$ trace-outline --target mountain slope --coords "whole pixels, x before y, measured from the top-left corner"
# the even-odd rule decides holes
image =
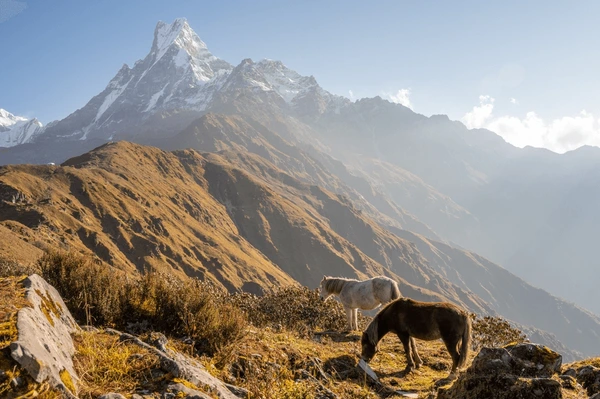
[[[330,149],[331,154],[352,167],[353,172],[368,177],[370,183],[379,188],[398,204],[432,228],[441,238],[458,246],[474,251],[525,278],[530,282],[596,312],[600,312],[600,292],[596,288],[595,246],[592,241],[600,233],[597,206],[600,196],[596,183],[599,179],[600,150],[596,148],[583,148],[561,155],[545,150],[529,148],[519,149],[512,146],[494,133],[484,129],[469,130],[459,122],[453,122],[443,116],[424,117],[403,106],[376,98],[357,101],[338,112],[325,113],[314,119],[304,118],[316,135]],[[417,179],[410,179],[397,169],[407,171]],[[423,185],[430,188],[427,197],[423,197]],[[419,179],[423,184],[413,185]]]
[[[292,283],[292,279],[239,236],[236,226],[229,220],[224,206],[213,199],[201,186],[207,184],[198,176],[189,176],[185,171],[185,167],[176,156],[151,148],[142,148],[129,144],[107,147],[71,160],[62,167],[9,166],[0,170],[0,187],[4,201],[0,210],[0,219],[6,221],[13,220],[28,228],[26,230],[53,247],[94,253],[103,262],[134,272],[153,269],[170,271],[177,274],[210,278],[231,289],[243,287],[246,281],[255,281],[267,288],[276,283]],[[21,200],[12,203],[11,197],[18,193]],[[2,223],[9,228],[15,224]],[[166,179],[167,174],[176,178]]]
[[[273,131],[248,117],[226,116],[209,113],[195,121],[187,128],[176,136],[163,142],[156,142],[161,148],[172,149],[192,148],[201,151],[214,152],[224,150],[246,151],[260,156],[271,162],[280,169],[305,183],[321,186],[329,190],[346,196],[358,207],[383,225],[390,225],[418,232],[437,239],[436,234],[427,226],[400,208],[374,188],[365,180],[355,176],[351,177],[356,181],[355,189],[337,176],[351,176],[343,164],[334,164],[335,161],[313,147],[304,150],[300,146],[292,144]],[[252,165],[239,165],[244,168],[251,168]]]
[[[405,296],[426,300],[450,300],[479,313],[500,313],[517,321],[552,331],[570,347],[590,354],[590,343],[600,330],[600,321],[593,316],[529,286],[506,271],[482,258],[398,229],[393,234],[369,218],[344,197],[294,178],[263,158],[246,152],[227,151],[203,155],[189,150],[170,153],[153,148],[121,142],[106,145],[67,162],[62,166],[8,166],[0,169],[0,225],[10,229],[18,236],[39,241],[51,246],[94,254],[101,261],[133,272],[151,269],[212,279],[230,289],[245,289],[255,292],[295,281],[315,288],[324,274],[362,278],[383,273],[398,280]],[[564,315],[558,318],[533,317],[541,310]],[[581,330],[573,329],[574,324],[587,327]]]

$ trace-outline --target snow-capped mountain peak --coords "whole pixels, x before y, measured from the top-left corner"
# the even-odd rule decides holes
[[[195,77],[200,82],[209,80],[221,69],[231,69],[230,65],[211,54],[206,45],[188,24],[186,19],[182,18],[178,18],[171,24],[167,24],[161,21],[156,25],[153,44],[149,56],[151,59],[151,68],[156,64],[167,54],[169,54],[176,67],[185,69],[189,66]]]
[[[34,137],[43,131],[43,126],[41,122],[35,118],[30,120],[27,118],[21,116],[17,116],[1,108],[0,109],[0,147],[11,147],[19,144],[23,144],[31,141]]]
[[[46,127],[44,137],[38,140],[86,140],[90,139],[115,140],[132,137],[139,134],[160,136],[171,133],[207,110],[228,108],[231,102],[238,98],[260,98],[274,106],[299,115],[320,114],[338,109],[350,100],[324,91],[312,76],[303,76],[287,67],[282,62],[265,59],[256,63],[246,58],[235,68],[229,63],[214,56],[184,18],[179,18],[171,23],[157,22],[150,51],[144,59],[136,61],[132,68],[124,64],[103,91],[91,99],[86,105],[63,120]]]
[[[1,108],[0,109],[0,132],[2,128],[8,128],[13,125],[19,122],[27,121],[27,118],[22,117],[20,116],[16,116],[9,112]]]
[[[171,45],[175,44],[179,47],[187,50],[191,54],[197,53],[200,49],[208,50],[206,45],[191,28],[185,18],[178,18],[171,24],[167,24],[161,21],[159,21],[155,29],[154,38],[151,53],[156,54],[155,61],[161,58]]]

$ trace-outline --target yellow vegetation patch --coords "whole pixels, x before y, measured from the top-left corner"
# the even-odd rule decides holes
[[[589,365],[600,368],[600,357],[594,357],[596,358],[591,358],[574,362],[572,363],[563,365],[563,370],[565,370],[569,368],[573,368],[577,369],[581,367]]]
[[[0,278],[0,350],[6,347],[12,342],[17,340],[17,330],[16,326],[18,310],[26,306],[30,306],[29,302],[24,298],[25,290],[21,283],[24,277],[7,277],[5,278]]]
[[[74,337],[76,352],[74,359],[74,367],[80,378],[80,398],[90,398],[108,392],[116,392],[127,396],[137,389],[147,389],[153,391],[156,386],[165,374],[159,368],[159,360],[157,356],[145,349],[133,344],[119,341],[119,337],[102,333],[84,332]]]
[[[51,315],[51,313],[55,315],[56,318],[60,318],[61,314],[62,314],[62,310],[59,305],[54,302],[49,296],[44,294],[39,290],[37,289],[34,291],[38,294],[42,301],[41,305],[41,309],[44,314],[51,325],[54,326],[54,321]]]
[[[76,388],[72,378],[69,372],[65,369],[64,369],[59,372],[59,374],[60,378],[64,385],[71,393],[76,394]]]

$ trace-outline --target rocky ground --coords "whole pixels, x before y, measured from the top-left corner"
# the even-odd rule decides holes
[[[290,330],[281,326],[258,328],[248,324],[242,339],[210,356],[198,353],[196,343],[189,338],[171,337],[148,331],[135,323],[130,326],[131,334],[108,328],[80,327],[74,320],[58,292],[39,276],[0,278],[0,397],[13,398],[148,398],[389,398],[410,397],[434,399],[471,398],[583,398],[600,396],[600,358],[564,365],[559,354],[543,346],[529,343],[515,344],[502,347],[486,347],[472,353],[468,368],[455,379],[447,379],[451,362],[442,342],[417,342],[425,365],[407,375],[403,371],[406,363],[402,347],[396,337],[387,336],[380,345],[380,351],[370,364],[380,380],[375,381],[356,366],[359,358],[358,332]]]

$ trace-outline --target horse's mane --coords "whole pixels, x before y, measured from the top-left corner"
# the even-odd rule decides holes
[[[394,302],[390,302],[381,309],[366,328],[365,332],[367,335],[369,340],[373,345],[377,345],[379,341],[378,328],[379,320],[382,314],[390,307],[391,307]]]
[[[351,282],[358,282],[358,280],[354,279],[345,278],[341,278],[325,277],[323,281],[325,290],[328,292],[335,294],[339,294],[346,283]]]
[[[377,345],[379,341],[378,332],[378,320],[377,316],[376,316],[367,327],[365,331],[364,331],[368,338],[370,343],[375,346]]]

